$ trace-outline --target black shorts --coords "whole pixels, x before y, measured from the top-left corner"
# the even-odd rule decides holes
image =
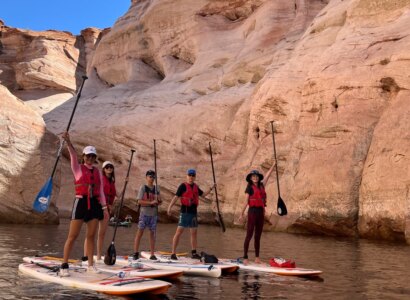
[[[100,205],[99,201],[97,197],[92,197],[90,200],[90,209],[88,209],[88,201],[87,196],[83,196],[82,198],[77,198],[76,196],[73,206],[71,218],[73,220],[84,220],[84,222],[87,222],[93,219],[103,220],[104,219],[104,215],[101,204]]]

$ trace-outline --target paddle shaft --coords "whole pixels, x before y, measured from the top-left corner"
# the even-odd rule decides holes
[[[124,186],[122,191],[120,205],[118,211],[117,219],[115,224],[114,233],[112,241],[112,244],[114,244],[114,242],[117,230],[118,227],[120,214],[123,204],[124,197],[126,189],[128,183],[129,175],[131,167],[133,156],[135,152],[135,150],[133,149],[131,149],[131,154],[130,161],[128,167],[127,174],[125,179]]]
[[[87,81],[88,77],[84,75],[83,77],[82,75],[83,80],[78,93],[68,124],[66,130],[68,132],[72,122],[74,114],[76,110],[78,102],[81,96],[81,93],[86,79]],[[56,160],[53,167],[52,172],[50,177],[53,178],[54,175],[60,158],[62,149],[64,144],[64,140],[63,139],[60,143],[60,146],[58,151]]]
[[[226,229],[220,212],[218,195],[217,191],[216,182],[215,171],[214,169],[213,156],[211,144],[209,141],[209,146],[211,161],[212,170],[214,186],[216,200],[216,204],[217,208],[218,216],[223,233],[224,231],[225,233]]]
[[[154,141],[154,164],[155,180],[155,198],[157,201],[158,203],[158,182],[157,178],[158,178],[157,172],[157,168],[156,153],[156,141],[154,138],[153,143]]]
[[[275,139],[274,134],[273,121],[271,121],[272,134],[273,146],[274,153],[275,165],[276,174],[277,182],[278,196],[280,199],[280,188],[279,181],[278,168],[277,157],[276,150]]]

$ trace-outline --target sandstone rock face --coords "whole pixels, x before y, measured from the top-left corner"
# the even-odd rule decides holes
[[[41,215],[32,212],[32,205],[37,194],[50,175],[52,164],[50,158],[54,153],[52,146],[57,142],[56,138],[46,130],[45,124],[40,115],[36,114],[32,109],[16,98],[4,87],[0,85],[1,110],[0,111],[0,160],[2,163],[0,167],[0,195],[2,201],[0,203],[0,218],[1,222],[23,223],[58,223],[57,210],[53,200],[47,214]],[[54,185],[53,193],[58,193],[58,185]]]
[[[141,0],[133,1],[129,11],[110,29],[100,34],[90,29],[82,33],[85,62],[89,78],[72,125],[71,136],[79,154],[85,145],[92,144],[97,147],[100,162],[110,160],[115,163],[118,189],[122,187],[130,148],[138,149],[126,195],[127,207],[134,207],[135,191],[143,183],[145,170],[153,168],[153,138],[157,141],[159,181],[166,201],[160,211],[164,221],[166,207],[177,187],[185,178],[186,168],[197,168],[199,185],[205,190],[213,183],[207,142],[212,142],[220,198],[226,222],[234,225],[244,201],[245,176],[252,169],[267,171],[273,163],[272,138],[270,120],[274,120],[281,193],[288,207],[289,216],[279,218],[275,212],[277,193],[274,174],[267,184],[269,214],[273,223],[272,230],[404,240],[410,240],[409,110],[408,106],[410,75],[409,71],[410,1],[364,0],[298,1],[236,0],[211,1],[201,0]],[[57,134],[64,131],[73,103],[71,99],[43,115],[48,129]],[[61,211],[69,212],[72,199],[72,178],[67,160],[63,158],[60,195],[58,205]],[[199,208],[202,222],[213,222],[211,197]],[[7,86],[26,81],[7,80],[0,74],[1,83]],[[17,69],[0,64],[2,72],[12,74]]]

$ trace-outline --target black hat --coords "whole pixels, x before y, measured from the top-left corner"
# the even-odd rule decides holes
[[[246,177],[246,181],[250,183],[251,183],[251,176],[254,175],[258,175],[259,179],[259,181],[262,181],[264,177],[258,170],[252,170]]]
[[[146,176],[153,176],[155,179],[155,174],[156,176],[155,172],[156,171],[150,170],[149,169],[146,173]]]

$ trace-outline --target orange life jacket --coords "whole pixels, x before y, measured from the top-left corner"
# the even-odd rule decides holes
[[[90,209],[90,197],[100,197],[100,176],[99,172],[97,168],[92,167],[92,169],[87,168],[84,164],[80,164],[82,175],[80,179],[75,181],[75,191],[76,195],[83,196],[87,196],[88,200],[88,209]]]
[[[199,202],[199,191],[198,186],[194,183],[192,188],[191,185],[187,183],[184,183],[186,188],[186,190],[181,196],[181,204],[186,206],[190,206],[193,205],[198,206]]]
[[[266,202],[266,198],[267,196],[263,185],[261,183],[261,185],[258,189],[258,186],[254,184],[252,184],[253,194],[249,196],[249,200],[248,201],[249,207],[265,207]]]

